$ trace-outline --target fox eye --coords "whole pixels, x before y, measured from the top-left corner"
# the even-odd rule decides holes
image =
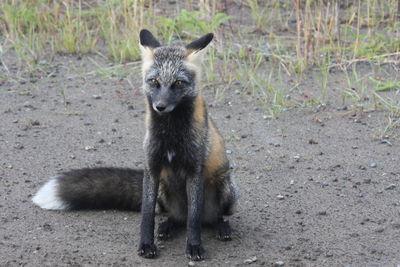
[[[184,82],[180,80],[176,80],[174,84],[174,85],[179,86],[183,85],[184,83]]]
[[[158,87],[159,86],[159,82],[154,78],[150,78],[152,79],[149,79],[149,83],[154,86]]]

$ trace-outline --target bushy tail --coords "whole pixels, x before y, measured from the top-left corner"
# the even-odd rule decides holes
[[[58,175],[52,178],[43,186],[40,189],[32,199],[32,201],[43,209],[58,210],[97,209],[119,209],[139,211],[141,206],[143,170],[139,170],[118,168],[86,168],[84,169],[72,170]]]

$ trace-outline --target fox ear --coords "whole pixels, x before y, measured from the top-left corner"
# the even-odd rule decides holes
[[[142,54],[142,70],[144,71],[150,67],[148,66],[151,66],[153,62],[153,50],[156,48],[161,46],[161,45],[157,39],[153,36],[151,32],[146,29],[142,29],[139,34],[140,44],[139,46]]]
[[[197,58],[198,52],[199,52],[207,46],[212,40],[214,36],[213,33],[209,33],[205,35],[194,41],[193,41],[187,45],[186,46],[185,48],[187,49],[187,57],[189,60],[190,61],[196,58]]]
[[[188,50],[199,51],[205,48],[212,40],[214,35],[212,34],[214,33],[209,33],[196,40],[187,45],[186,48]]]
[[[146,29],[142,29],[140,32],[140,44],[145,47],[154,48],[160,47],[161,46],[160,42],[156,39],[150,31]]]

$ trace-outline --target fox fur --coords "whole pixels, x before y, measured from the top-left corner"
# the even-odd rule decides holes
[[[208,114],[199,85],[201,76],[200,59],[201,51],[213,40],[213,34],[207,34],[184,47],[178,46],[162,46],[156,38],[147,30],[141,30],[140,35],[140,45],[142,56],[143,89],[146,106],[146,131],[144,142],[145,170],[139,170],[116,168],[101,168],[73,170],[55,176],[42,187],[33,198],[34,203],[45,209],[67,210],[86,209],[125,209],[138,211],[142,213],[141,231],[138,252],[142,257],[151,258],[157,256],[157,249],[154,243],[154,227],[156,203],[167,216],[167,220],[160,224],[157,233],[158,238],[163,239],[169,238],[179,226],[186,226],[187,232],[186,256],[193,260],[203,260],[204,254],[201,239],[201,225],[206,224],[216,227],[218,238],[225,241],[231,239],[231,229],[228,221],[223,219],[223,215],[231,215],[234,211],[238,196],[238,188],[230,173],[229,162],[225,153],[224,141],[215,124]]]

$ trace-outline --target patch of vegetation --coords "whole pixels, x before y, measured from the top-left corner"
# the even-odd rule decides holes
[[[33,0],[27,1],[5,0],[0,2],[0,59],[4,72],[0,77],[18,82],[18,77],[13,77],[4,58],[7,51],[13,50],[24,72],[43,72],[40,62],[51,62],[55,54],[74,54],[81,55],[95,53],[108,58],[115,63],[112,67],[99,67],[96,73],[126,77],[126,73],[118,74],[126,65],[139,60],[138,33],[142,28],[147,28],[156,33],[168,44],[184,39],[191,39],[208,32],[216,32],[217,39],[205,57],[205,86],[213,85],[216,101],[222,100],[227,90],[235,90],[252,98],[266,110],[266,117],[277,118],[282,111],[293,107],[329,103],[332,90],[333,72],[342,72],[345,78],[341,93],[343,101],[363,108],[368,107],[383,109],[392,113],[398,108],[398,99],[383,94],[389,91],[399,91],[400,76],[380,75],[382,65],[391,65],[397,74],[400,57],[400,0],[347,0],[343,1],[327,0],[276,0],[266,1],[250,0],[229,3],[214,0],[202,1],[198,4],[188,0],[180,1],[177,8],[166,2],[147,0],[121,0],[65,1]],[[305,76],[311,73],[318,83],[320,90],[313,92],[304,87]],[[367,73],[360,71],[359,66],[364,62],[373,70]],[[295,91],[304,97],[295,99],[292,95]],[[140,68],[134,62],[135,72]]]

